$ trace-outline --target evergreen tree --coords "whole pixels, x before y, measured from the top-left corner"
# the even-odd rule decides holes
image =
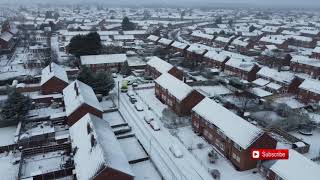
[[[129,66],[127,62],[125,62],[121,69],[121,72],[119,72],[123,75],[126,75],[127,76],[131,74],[131,71]]]
[[[31,101],[29,97],[25,96],[20,93],[15,90],[17,89],[9,88],[8,97],[8,98],[5,103],[2,112],[2,116],[3,118],[2,123],[4,124],[11,125],[16,124],[26,116],[28,112],[31,108]]]
[[[135,28],[135,27],[134,23],[130,22],[129,18],[128,17],[124,17],[124,18],[122,22],[122,30],[126,31],[129,30],[134,30]]]
[[[249,28],[249,32],[253,32],[256,28],[255,26],[251,25]]]
[[[221,24],[222,22],[222,17],[220,16],[216,19],[215,24]]]
[[[79,58],[80,56],[85,55],[95,55],[99,53],[102,47],[100,36],[97,32],[92,32],[86,35],[78,35],[73,37],[67,47],[68,52]]]
[[[115,82],[110,73],[100,72],[99,72],[95,74],[88,68],[87,67],[83,67],[78,76],[77,79],[82,82],[92,87],[95,93],[97,94],[101,94],[105,96],[109,94],[109,93],[115,86]]]

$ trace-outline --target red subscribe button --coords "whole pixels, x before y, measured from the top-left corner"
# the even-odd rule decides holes
[[[289,153],[288,149],[252,149],[251,152],[251,158],[257,160],[271,160],[288,159],[289,157]]]

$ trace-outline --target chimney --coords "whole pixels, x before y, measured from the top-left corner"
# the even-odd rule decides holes
[[[74,89],[76,92],[76,96],[79,96],[79,92],[76,81],[74,84]]]

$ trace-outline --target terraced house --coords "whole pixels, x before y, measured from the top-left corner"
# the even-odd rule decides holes
[[[257,167],[257,161],[252,159],[251,158],[251,149],[261,148],[270,149],[276,148],[277,141],[267,134],[267,133],[243,119],[227,109],[208,98],[206,98],[193,108],[191,116],[192,120],[192,127],[195,132],[202,136],[228,159],[229,159],[236,168],[241,171],[251,169]]]

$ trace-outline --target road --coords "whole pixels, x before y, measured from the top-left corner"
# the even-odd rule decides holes
[[[170,180],[208,180],[213,179],[209,173],[180,142],[174,137],[170,133],[166,128],[162,127],[160,131],[153,131],[151,127],[143,120],[144,112],[140,112],[136,111],[134,107],[130,102],[128,96],[124,93],[120,93],[120,106],[119,110],[125,119],[132,127],[138,138],[143,145],[146,150],[158,169],[165,179]],[[169,149],[173,144],[179,147],[184,154],[182,158],[175,158]],[[159,121],[159,118],[154,120]],[[157,123],[160,125],[162,123]]]

